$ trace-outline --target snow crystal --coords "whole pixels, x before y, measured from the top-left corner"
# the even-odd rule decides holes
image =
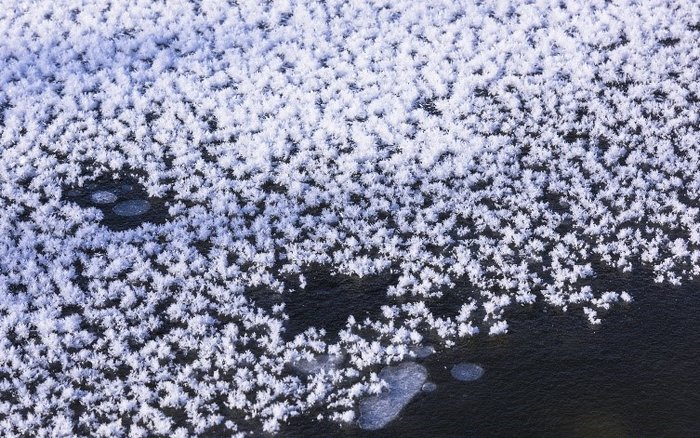
[[[150,209],[151,205],[149,201],[145,200],[130,200],[128,201],[124,201],[117,204],[113,207],[113,212],[120,216],[136,216],[141,215],[145,213]]]
[[[386,367],[380,372],[379,377],[386,382],[387,386],[381,394],[369,397],[360,402],[360,411],[359,424],[362,429],[369,430],[381,429],[394,419],[400,412],[421,389],[427,377],[427,368],[413,362],[406,362],[399,365]]]
[[[456,379],[462,381],[472,381],[477,380],[482,377],[485,371],[481,366],[471,363],[460,363],[455,365],[451,369],[451,375]]]

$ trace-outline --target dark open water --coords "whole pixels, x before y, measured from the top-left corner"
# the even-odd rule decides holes
[[[680,287],[653,284],[650,273],[643,272],[635,274],[609,273],[595,281],[600,290],[627,290],[636,300],[631,304],[612,309],[597,328],[590,326],[581,312],[523,311],[509,317],[510,329],[508,335],[492,338],[481,335],[423,361],[429,371],[429,379],[437,384],[436,392],[419,394],[403,411],[401,416],[384,429],[376,432],[363,431],[354,426],[341,428],[331,423],[296,418],[281,434],[290,437],[442,437],[481,436],[624,437],[656,436],[689,437],[700,436],[700,282],[696,281]],[[459,382],[450,377],[449,366],[460,361],[477,362],[486,369],[486,375],[476,382]]]

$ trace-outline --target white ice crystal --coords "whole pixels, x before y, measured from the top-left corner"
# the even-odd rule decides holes
[[[507,321],[497,321],[490,326],[489,331],[489,335],[497,335],[507,333],[508,329],[508,325]]]

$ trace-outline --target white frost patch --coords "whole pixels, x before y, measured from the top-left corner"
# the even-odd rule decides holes
[[[593,325],[598,325],[602,323],[601,319],[597,317],[598,315],[597,311],[593,309],[588,307],[584,307],[583,310],[587,317],[589,322]]]
[[[497,321],[490,326],[489,331],[489,335],[498,335],[507,333],[508,329],[508,325],[507,321]]]
[[[427,368],[413,362],[406,362],[399,365],[386,367],[380,372],[379,377],[388,384],[381,394],[369,397],[360,402],[360,409],[359,426],[366,430],[375,430],[383,428],[397,416],[403,408],[421,389],[427,378]]]
[[[460,363],[453,366],[450,371],[452,376],[456,379],[462,381],[472,381],[477,380],[482,377],[485,371],[482,367],[476,364],[470,363]]]

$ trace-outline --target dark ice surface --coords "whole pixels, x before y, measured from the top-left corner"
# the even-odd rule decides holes
[[[275,304],[285,302],[285,313],[290,317],[285,326],[284,338],[290,339],[311,327],[322,328],[326,330],[331,340],[337,338],[338,331],[346,327],[348,317],[352,315],[358,322],[369,316],[376,316],[380,311],[380,306],[387,303],[386,289],[397,278],[391,274],[360,277],[333,273],[327,268],[315,266],[306,268],[303,274],[306,279],[306,287],[302,289],[298,287],[287,293],[280,294],[267,290],[250,290],[249,295],[261,306],[268,309]]]
[[[679,287],[653,284],[651,273],[642,271],[626,274],[607,272],[598,277],[595,286],[601,290],[625,290],[634,296],[634,303],[615,308],[608,312],[600,326],[590,326],[579,310],[566,312],[523,310],[509,317],[509,334],[497,337],[477,336],[419,362],[427,367],[429,380],[438,386],[434,392],[421,392],[405,407],[397,418],[383,429],[373,432],[361,430],[355,425],[338,426],[329,422],[303,418],[295,419],[281,431],[285,437],[359,437],[546,436],[559,437],[697,436],[700,429],[700,282],[696,280]],[[451,366],[460,362],[477,362],[489,371],[480,379],[472,382],[457,382],[450,374]]]

